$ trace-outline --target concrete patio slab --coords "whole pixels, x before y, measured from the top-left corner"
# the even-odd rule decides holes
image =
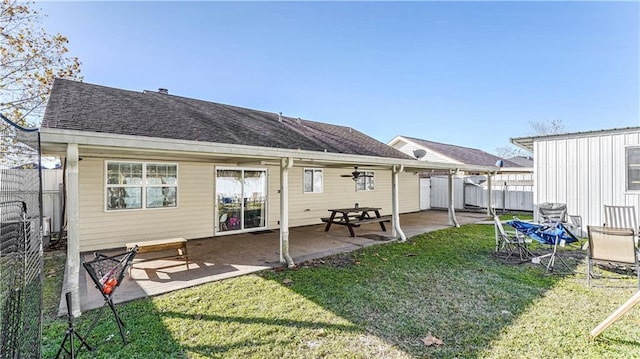
[[[279,230],[262,232],[258,234],[247,233],[192,240],[188,240],[189,262],[189,270],[183,260],[156,260],[134,264],[130,278],[126,277],[114,294],[114,302],[119,303],[169,292],[206,283],[251,273],[280,266],[279,257]],[[324,231],[324,224],[291,228],[289,238],[291,256],[296,264],[309,260],[381,243],[392,242],[390,225],[384,233],[376,222],[355,229],[357,237],[350,237],[347,227],[334,225],[328,232]],[[401,226],[407,238],[420,234],[449,227],[447,211],[428,210],[400,215]],[[82,267],[80,288],[81,308],[82,312],[103,306],[104,299]],[[488,219],[485,213],[459,212],[456,217],[461,225]],[[81,260],[93,260],[93,253],[81,253]],[[59,315],[66,315],[66,304],[61,299]],[[139,254],[139,258],[158,256],[158,252]],[[124,248],[119,250],[100,252],[108,255],[124,252]]]

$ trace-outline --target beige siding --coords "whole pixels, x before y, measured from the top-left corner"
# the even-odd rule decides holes
[[[109,212],[105,211],[104,195],[104,160],[85,158],[80,164],[80,194],[79,214],[81,251],[87,251],[111,248],[124,247],[125,243],[138,240],[149,240],[176,237],[183,237],[187,239],[202,238],[214,235],[214,164],[178,162],[179,179],[178,198],[178,208],[167,209],[131,210]],[[324,188],[322,193],[303,193],[303,167],[293,167],[289,173],[289,222],[291,227],[320,224],[320,218],[328,215],[329,208],[352,207],[356,202],[361,206],[378,207],[382,208],[381,214],[391,214],[391,170],[375,170],[375,190],[356,192],[354,181],[350,178],[344,178],[339,175],[351,172],[349,169],[323,168]],[[280,170],[278,166],[268,166],[267,218],[268,228],[273,229],[279,228],[280,212]],[[419,177],[412,173],[399,174],[400,213],[419,211]]]
[[[353,207],[356,202],[361,206],[376,207],[382,208],[381,214],[391,214],[391,170],[375,170],[375,191],[356,191],[354,181],[350,178],[344,178],[339,175],[350,173],[349,169],[323,168],[324,186],[322,193],[303,193],[303,167],[293,167],[289,173],[289,223],[291,227],[322,223],[319,218],[328,216],[328,209],[332,208]],[[401,173],[399,176],[400,208],[401,213],[419,211],[419,181],[418,176],[411,173]],[[272,202],[269,206],[269,228],[278,228],[279,212],[279,170],[276,166],[270,170],[269,198]]]
[[[399,173],[399,207],[400,213],[405,213],[419,211],[420,209],[420,200],[419,196],[420,192],[420,183],[418,174],[408,173]]]
[[[182,237],[189,239],[205,237],[213,235],[213,166],[209,164],[178,162],[178,207],[165,209],[105,211],[104,193],[104,160],[86,158],[79,163],[79,199],[80,251],[86,251],[109,248],[124,247],[125,243],[138,240],[147,240],[176,237]]]

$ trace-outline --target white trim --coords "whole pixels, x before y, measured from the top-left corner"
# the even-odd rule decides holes
[[[360,171],[366,176],[358,177],[354,182],[355,188],[355,192],[374,192],[375,190],[375,171],[367,170],[363,171]],[[367,185],[367,178],[372,178],[373,180],[373,189],[369,189]],[[365,188],[361,190],[358,189],[358,182],[361,178],[363,179]],[[366,177],[367,173],[371,174],[371,177]]]
[[[178,209],[180,200],[179,189],[179,164],[176,162],[150,161],[108,159],[110,160],[104,160],[103,165],[103,211],[105,213],[113,213],[135,211],[144,211],[163,210]],[[175,187],[176,191],[176,205],[168,207],[146,207],[146,191],[147,187],[160,187],[157,185],[146,185],[146,169],[148,164],[155,165],[168,165],[176,167],[176,185],[169,184],[164,187]],[[141,207],[137,208],[112,209],[108,209],[107,204],[107,189],[110,187],[141,188]],[[108,163],[117,163],[142,164],[142,175],[140,184],[123,184],[108,184]]]
[[[264,230],[268,229],[268,222],[269,212],[268,207],[269,171],[266,167],[218,166],[214,166],[213,170],[214,196],[214,236],[220,236],[234,234],[246,233]],[[220,229],[220,216],[217,187],[217,172],[220,171],[240,171],[244,174],[245,171],[259,171],[265,173],[265,181],[264,196],[265,200],[264,205],[264,226],[239,229],[222,231]],[[241,226],[244,227],[244,211],[241,211]],[[242,203],[241,208],[244,208],[244,203]],[[244,183],[242,189],[244,195]]]
[[[41,140],[43,152],[49,154],[64,151],[67,143],[78,143],[81,154],[94,152],[100,154],[110,150],[130,151],[138,154],[179,155],[188,158],[199,156],[232,158],[272,159],[290,158],[295,161],[317,162],[319,164],[349,164],[370,165],[403,165],[405,170],[414,169],[458,169],[464,171],[487,172],[495,169],[491,166],[481,166],[422,161],[407,159],[373,156],[358,155],[302,150],[286,149],[193,141],[139,136],[110,134],[72,130],[65,130],[41,128]]]
[[[324,191],[324,170],[323,168],[311,167],[303,167],[302,173],[303,183],[302,187],[303,193],[304,194],[314,194],[323,193]],[[315,172],[318,171],[322,174],[322,181],[321,185],[322,187],[319,192],[314,190],[315,186],[314,187],[315,179]],[[311,191],[307,191],[305,190],[306,186],[306,177],[305,175],[306,171],[312,171],[312,184],[311,182],[312,189]]]
[[[634,148],[640,150],[640,145],[635,144],[637,145],[625,145],[624,148],[625,163],[624,164],[624,174],[625,184],[624,186],[626,195],[627,194],[638,194],[640,193],[640,189],[629,189],[629,180],[628,176],[629,172],[629,165],[628,150]]]

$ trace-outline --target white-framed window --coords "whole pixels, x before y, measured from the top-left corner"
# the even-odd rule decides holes
[[[141,162],[119,161],[105,161],[106,170],[105,189],[105,207],[107,211],[135,209],[170,208],[177,207],[178,165],[174,163]]]
[[[633,147],[628,147],[625,149],[626,165],[626,191],[640,191],[640,146],[635,146]]]
[[[304,171],[304,186],[303,184],[304,193],[323,193],[323,170],[318,168],[305,168]]]
[[[372,171],[362,171],[361,175],[356,179],[356,191],[373,191],[375,188],[375,181],[374,172]]]

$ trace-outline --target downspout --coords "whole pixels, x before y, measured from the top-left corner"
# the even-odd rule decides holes
[[[68,144],[66,157],[67,167],[66,177],[67,189],[66,193],[67,197],[67,266],[68,276],[66,292],[72,292],[72,304],[71,313],[75,318],[81,314],[80,301],[80,255],[78,215],[79,199],[79,183],[78,172],[79,152],[77,144]]]
[[[392,237],[396,238],[400,238],[400,242],[406,241],[406,237],[400,226],[399,215],[399,193],[398,178],[398,174],[404,170],[403,165],[397,166],[394,165],[392,168]]]
[[[456,227],[460,227],[455,215],[454,200],[454,192],[453,177],[454,171],[450,170],[448,176],[448,185],[449,203],[448,212],[449,222],[448,224]]]
[[[289,268],[295,267],[295,265],[289,253],[289,237],[288,214],[289,211],[288,206],[288,175],[289,169],[291,169],[293,165],[293,158],[281,158],[280,175],[280,263],[286,263]]]

